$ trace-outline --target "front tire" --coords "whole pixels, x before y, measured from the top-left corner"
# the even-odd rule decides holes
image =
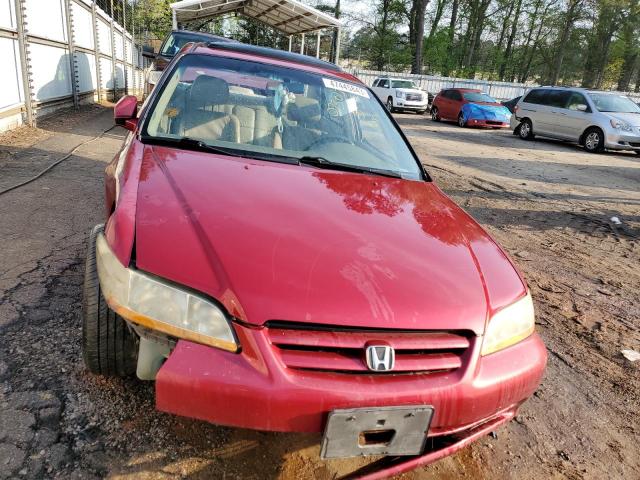
[[[601,153],[604,149],[604,135],[602,131],[598,128],[589,128],[585,133],[583,142],[585,150],[590,153]]]
[[[82,347],[84,363],[90,372],[107,376],[117,376],[124,377],[132,375],[136,371],[138,346],[136,334],[132,333],[123,318],[110,310],[102,294],[97,272],[96,257],[96,237],[103,232],[103,225],[97,225],[91,232],[86,260],[82,309]]]
[[[386,104],[386,107],[389,112],[393,112],[394,110],[392,97],[388,97]]]
[[[518,135],[521,139],[526,140],[532,140],[534,137],[532,125],[531,121],[528,119],[524,119],[517,128],[518,128]]]
[[[438,108],[434,106],[432,106],[431,111],[431,116],[432,120],[436,122],[440,122],[441,120],[441,118],[439,114]]]

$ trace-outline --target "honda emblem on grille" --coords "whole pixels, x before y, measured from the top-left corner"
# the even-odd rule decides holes
[[[366,363],[369,370],[376,371],[389,371],[393,370],[395,361],[395,353],[392,347],[387,345],[372,345],[366,347]]]

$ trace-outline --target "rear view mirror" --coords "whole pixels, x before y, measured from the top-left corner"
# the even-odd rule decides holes
[[[578,104],[576,107],[577,112],[578,111],[585,112],[588,110],[588,106],[584,104]]]
[[[137,125],[137,114],[138,104],[137,97],[132,95],[127,95],[120,99],[114,107],[114,120],[116,125],[120,125],[129,130],[134,131]]]

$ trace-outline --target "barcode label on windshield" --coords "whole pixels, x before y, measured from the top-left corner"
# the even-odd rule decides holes
[[[356,85],[344,82],[341,82],[333,79],[323,78],[324,85],[328,88],[340,91],[357,95],[366,98],[370,98],[367,90],[366,89]]]

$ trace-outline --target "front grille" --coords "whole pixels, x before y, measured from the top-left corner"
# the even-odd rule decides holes
[[[395,368],[386,374],[450,372],[457,370],[463,365],[464,353],[469,349],[471,336],[463,332],[383,330],[376,330],[336,327],[325,327],[287,322],[267,322],[267,334],[273,349],[286,367],[294,369],[324,371],[358,374],[371,374],[365,359],[366,346],[373,344],[388,344],[395,350]]]
[[[629,142],[629,145],[635,148],[640,148],[640,143],[636,142]]]
[[[406,96],[406,100],[409,101],[422,101],[422,95],[420,94],[414,94],[408,93]]]

